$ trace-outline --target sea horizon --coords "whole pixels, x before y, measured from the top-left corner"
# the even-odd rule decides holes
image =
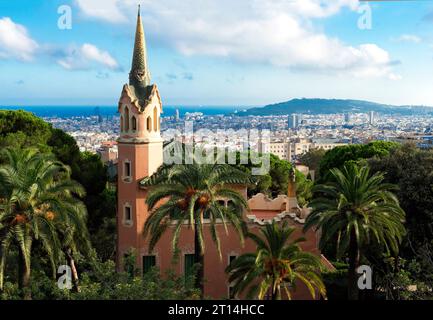
[[[72,117],[101,115],[102,116],[113,116],[117,115],[117,105],[30,105],[11,105],[9,106],[0,106],[0,110],[23,110],[34,114],[39,117]],[[164,109],[164,116],[172,116],[176,114],[176,110],[178,110],[181,116],[187,113],[200,112],[206,115],[228,114],[254,107],[255,106],[231,106],[227,105],[223,106],[207,105],[168,105],[163,107]]]

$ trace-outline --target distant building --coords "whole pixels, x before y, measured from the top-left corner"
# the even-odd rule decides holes
[[[109,162],[117,162],[118,156],[118,151],[117,142],[113,141],[102,142],[100,149],[96,152],[101,156],[101,161],[106,164]]]
[[[375,115],[374,111],[370,111],[369,114],[369,123],[370,125],[374,125],[375,123]]]
[[[178,121],[180,120],[180,114],[179,109],[176,109],[175,116],[175,120]]]
[[[351,115],[350,113],[346,113],[344,116],[344,120],[345,124],[349,124],[351,121]]]
[[[327,151],[339,146],[343,146],[349,144],[339,139],[297,139],[291,142],[278,140],[277,141],[265,142],[259,141],[259,152],[264,153],[270,153],[275,155],[279,157],[280,159],[285,160],[292,162],[298,159],[299,157],[313,149],[322,149]]]
[[[290,114],[288,120],[288,128],[291,129],[297,129],[299,126],[301,122],[301,116],[298,114]]]

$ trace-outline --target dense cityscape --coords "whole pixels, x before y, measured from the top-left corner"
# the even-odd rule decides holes
[[[298,157],[312,149],[323,149],[328,150],[340,145],[353,144],[364,144],[374,140],[401,142],[414,142],[423,148],[433,148],[433,117],[429,115],[409,115],[368,113],[334,114],[295,114],[284,116],[238,116],[234,114],[206,115],[200,112],[188,113],[180,118],[178,109],[176,115],[162,118],[161,125],[161,132],[166,141],[177,139],[184,142],[194,141],[195,144],[204,148],[227,148],[232,151],[240,151],[249,149],[260,152],[271,152],[285,160],[296,161]],[[116,140],[119,135],[119,117],[95,115],[84,117],[77,116],[65,118],[49,117],[43,118],[55,127],[65,131],[75,138],[81,151],[88,151],[94,153],[100,153],[105,162],[117,159],[117,151]],[[266,142],[259,139],[259,132],[269,131]],[[221,131],[225,134],[227,139],[221,139]],[[174,135],[172,130],[177,130],[178,135]],[[255,136],[248,139],[248,133]],[[205,129],[206,135],[200,134]]]

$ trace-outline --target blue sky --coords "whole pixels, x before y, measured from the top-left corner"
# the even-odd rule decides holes
[[[141,3],[147,41],[149,62],[153,81],[158,84],[165,105],[223,105],[250,106],[278,102],[300,97],[349,98],[396,104],[416,104],[433,105],[433,1],[395,1],[371,4],[371,29],[359,29],[358,20],[364,17],[366,8],[356,0],[158,0],[61,0],[0,0],[0,105],[116,105],[122,86],[128,79],[135,27],[137,3]],[[70,5],[72,16],[72,30],[58,29],[58,8],[62,5]]]

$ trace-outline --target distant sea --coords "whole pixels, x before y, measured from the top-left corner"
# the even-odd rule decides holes
[[[73,117],[101,115],[102,116],[112,116],[117,115],[117,106],[0,106],[0,110],[24,110],[33,113],[37,116],[42,117],[49,117],[68,118]],[[231,106],[164,106],[164,117],[175,115],[176,109],[179,109],[180,116],[183,116],[185,113],[200,112],[206,115],[210,115],[227,114],[247,109],[247,107]]]

